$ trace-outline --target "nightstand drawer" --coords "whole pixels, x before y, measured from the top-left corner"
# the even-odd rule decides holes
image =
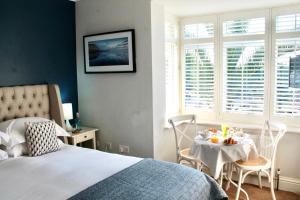
[[[77,146],[79,143],[81,147],[82,145],[82,143],[86,141],[90,140],[92,141],[93,149],[96,149],[96,133],[98,130],[97,128],[81,127],[81,128],[80,132],[74,133],[72,133],[69,137],[70,144]]]
[[[76,136],[76,142],[79,143],[89,140],[93,139],[95,137],[94,134],[96,133],[92,132],[85,132],[87,133],[82,133]]]

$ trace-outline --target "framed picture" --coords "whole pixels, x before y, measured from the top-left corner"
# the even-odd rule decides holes
[[[103,33],[92,35],[84,36],[84,47],[85,73],[129,73],[136,72],[135,51],[135,37],[134,30],[127,30],[119,31],[115,32]]]

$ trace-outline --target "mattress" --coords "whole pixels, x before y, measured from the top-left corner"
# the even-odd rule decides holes
[[[70,145],[64,145],[61,150],[38,157],[25,157],[13,158],[6,160],[0,162],[0,196],[1,200],[13,200],[17,199],[40,200],[54,200],[66,199],[111,176],[137,163],[142,160],[141,158],[125,156],[72,146]]]

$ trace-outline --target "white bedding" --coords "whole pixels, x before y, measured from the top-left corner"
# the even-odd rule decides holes
[[[69,145],[64,145],[62,149],[56,152],[37,157],[22,157],[9,159],[4,161],[0,161],[0,200],[7,200],[23,199],[34,200],[39,199],[44,200],[53,200],[66,199],[76,194],[94,184],[140,161],[142,158],[131,157],[112,154],[94,150],[81,148]]]

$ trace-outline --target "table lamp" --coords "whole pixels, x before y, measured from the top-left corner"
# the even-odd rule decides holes
[[[73,131],[73,128],[70,123],[69,120],[73,119],[73,116],[72,103],[64,103],[63,106],[64,119],[66,120],[66,130],[69,132]]]

